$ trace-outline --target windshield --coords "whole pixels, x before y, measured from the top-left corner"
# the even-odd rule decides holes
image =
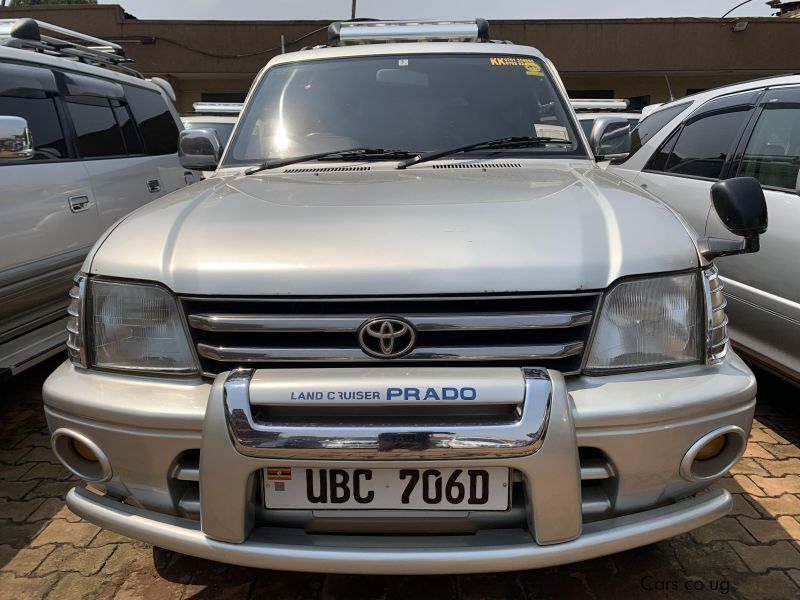
[[[234,128],[235,123],[206,122],[194,121],[184,123],[186,129],[210,128],[216,130],[220,142],[224,147],[227,143]]]
[[[272,67],[261,81],[248,106],[225,159],[225,166],[257,164],[264,161],[353,148],[377,148],[418,152],[425,152],[507,137],[528,136],[552,137],[572,141],[566,144],[545,144],[533,147],[485,150],[484,153],[544,156],[586,156],[561,97],[540,61],[534,58],[513,56],[436,54],[432,55],[402,55],[332,59],[298,62]]]

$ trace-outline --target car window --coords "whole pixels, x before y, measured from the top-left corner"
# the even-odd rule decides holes
[[[35,150],[33,160],[53,160],[67,157],[65,137],[53,98],[40,93],[39,97],[9,96],[0,96],[0,116],[16,116],[26,119],[31,132]]]
[[[122,156],[126,154],[126,150],[121,131],[109,101],[105,98],[75,97],[66,97],[66,104],[76,132],[79,152],[81,157],[88,158],[116,156]]]
[[[144,147],[138,131],[128,106],[116,100],[112,100],[111,103],[116,119],[121,131],[126,149],[128,155],[137,155],[145,153]]]
[[[682,128],[665,164],[658,168],[650,169],[676,175],[681,175],[714,179],[718,178],[735,139],[749,113],[746,109],[710,114],[691,121]]]
[[[686,102],[673,106],[660,109],[652,113],[640,121],[632,132],[630,154],[633,155],[651,138],[689,106],[692,102]]]
[[[152,155],[160,155],[177,153],[177,147],[179,131],[171,112],[160,93],[143,89],[135,86],[125,86],[125,95],[143,138],[147,154]]]
[[[745,149],[739,175],[755,177],[765,186],[773,187],[795,191],[798,183],[798,172],[800,168],[800,103],[793,106],[767,104],[758,121]]]

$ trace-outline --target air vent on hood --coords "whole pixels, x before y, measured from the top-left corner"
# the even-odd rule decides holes
[[[476,163],[471,162],[467,163],[447,163],[433,164],[430,168],[437,169],[497,169],[520,168],[523,166],[519,163],[500,163],[494,162]]]
[[[363,171],[371,170],[369,166],[342,166],[340,167],[317,167],[295,168],[289,168],[284,170],[283,173],[287,174],[298,173],[319,173],[340,172]]]

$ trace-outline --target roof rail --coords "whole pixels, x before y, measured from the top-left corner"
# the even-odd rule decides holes
[[[194,102],[193,107],[194,111],[198,113],[225,114],[230,114],[235,115],[240,113],[243,107],[243,103],[206,102]]]
[[[627,99],[570,99],[570,103],[575,111],[627,111],[630,103]]]
[[[119,44],[37,20],[25,18],[0,20],[0,45],[14,48],[27,49],[48,55],[75,59],[83,63],[113,67],[139,78],[145,78],[139,72],[123,65],[134,61],[125,56],[124,50]],[[64,37],[54,37],[50,35],[43,35],[43,31],[57,34]]]
[[[391,21],[363,20],[332,22],[328,29],[329,44],[333,46],[388,42],[414,42],[437,41],[464,42],[489,42],[489,23],[483,19],[471,19],[473,20],[413,21]]]

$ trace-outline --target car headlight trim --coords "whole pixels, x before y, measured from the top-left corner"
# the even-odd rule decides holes
[[[700,272],[693,271],[623,280],[612,287],[606,294],[599,312],[584,371],[588,374],[605,374],[628,371],[647,370],[702,362],[705,356],[706,345],[704,305]]]
[[[84,274],[80,273],[73,279],[73,286],[69,292],[70,301],[67,310],[68,317],[67,326],[67,347],[68,357],[72,363],[85,368],[87,367],[86,345],[84,337],[85,327],[83,320],[85,312],[86,283],[87,279]]]
[[[723,291],[724,285],[717,268],[714,264],[703,270],[703,286],[706,316],[706,364],[719,364],[725,358],[729,345],[728,326],[728,320],[725,310],[727,303]]]

